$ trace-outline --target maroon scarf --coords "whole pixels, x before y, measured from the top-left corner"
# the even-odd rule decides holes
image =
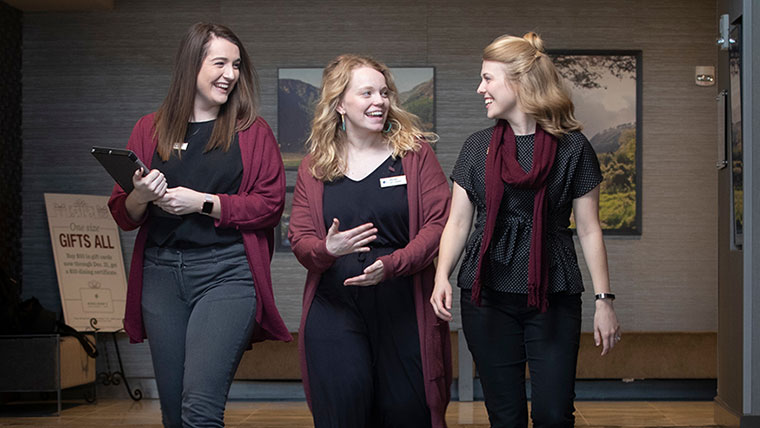
[[[480,250],[477,270],[472,289],[472,301],[480,306],[481,274],[484,260],[490,245],[504,191],[505,183],[515,188],[535,190],[533,217],[529,262],[528,285],[528,306],[540,308],[542,313],[548,309],[548,260],[544,246],[544,223],[547,219],[546,180],[553,165],[557,146],[556,138],[545,132],[537,123],[535,134],[532,167],[526,174],[518,162],[515,135],[510,125],[504,120],[498,120],[491,139],[487,156],[485,178],[486,210],[486,223]]]

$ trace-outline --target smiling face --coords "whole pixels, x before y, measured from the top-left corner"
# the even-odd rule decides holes
[[[347,132],[360,133],[382,132],[386,121],[390,105],[389,92],[384,75],[380,72],[370,67],[362,66],[352,70],[349,83],[336,109],[340,113],[345,115],[346,128]]]
[[[493,119],[508,119],[512,113],[519,109],[516,94],[507,80],[505,66],[503,63],[494,61],[484,60],[482,65],[481,78],[481,82],[477,89],[477,93],[483,95],[488,118]]]
[[[239,78],[240,55],[239,48],[231,42],[222,38],[214,37],[207,43],[207,52],[197,76],[194,112],[212,113],[215,118],[220,106],[226,103]],[[198,118],[199,114],[196,114],[196,121]]]

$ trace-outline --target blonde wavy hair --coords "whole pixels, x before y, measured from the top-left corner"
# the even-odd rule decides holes
[[[316,106],[310,134],[307,141],[307,149],[311,156],[310,171],[315,178],[322,181],[332,181],[343,176],[346,170],[345,159],[346,132],[341,130],[341,118],[336,109],[350,83],[351,74],[354,69],[365,66],[384,74],[390,102],[387,119],[391,126],[389,131],[383,133],[384,138],[393,150],[392,154],[393,158],[402,157],[408,152],[419,150],[422,139],[433,144],[439,139],[435,133],[423,131],[418,117],[406,111],[401,107],[398,96],[398,91],[393,78],[387,66],[369,57],[351,54],[343,54],[332,60],[323,71],[321,96]]]
[[[529,31],[522,37],[506,35],[500,36],[483,50],[483,60],[504,63],[508,82],[514,91],[521,110],[533,117],[543,129],[558,138],[571,131],[582,130],[582,124],[574,118],[574,106],[567,91],[561,81],[558,73],[551,59],[544,51],[543,42],[538,34]]]

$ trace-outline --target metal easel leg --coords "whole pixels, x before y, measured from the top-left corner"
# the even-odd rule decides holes
[[[106,365],[107,365],[107,371],[98,373],[98,377],[101,381],[103,385],[119,385],[123,381],[131,400],[138,401],[142,400],[143,394],[139,387],[132,390],[128,383],[126,376],[124,374],[124,369],[117,339],[117,332],[111,332],[112,337],[117,356],[119,367],[119,371],[111,371],[107,343],[104,344]],[[94,326],[98,323],[94,318],[90,320],[90,325],[94,328],[96,333],[98,329]]]

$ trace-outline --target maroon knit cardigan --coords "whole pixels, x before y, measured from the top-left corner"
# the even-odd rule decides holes
[[[410,242],[406,246],[380,258],[384,266],[385,278],[413,275],[414,299],[417,320],[426,398],[431,414],[432,427],[446,428],[445,412],[450,399],[450,388],[452,377],[449,324],[437,318],[429,302],[433,290],[435,269],[433,261],[437,254],[440,237],[448,217],[450,194],[448,183],[432,149],[427,143],[422,143],[419,152],[408,152],[401,160],[407,180]],[[298,340],[302,375],[307,401],[311,405],[310,391],[305,356],[304,325],[322,273],[332,265],[336,259],[326,251],[326,232],[323,214],[323,182],[315,179],[309,171],[310,156],[306,156],[300,165],[294,195],[290,223],[289,238],[296,257],[308,270],[303,299],[303,308]]]
[[[274,228],[278,223],[284,206],[285,180],[283,164],[275,138],[269,126],[262,118],[258,118],[251,127],[237,134],[242,158],[243,174],[238,194],[234,195],[219,194],[222,217],[215,222],[216,227],[234,227],[241,232],[248,262],[252,272],[256,294],[256,324],[250,341],[275,340],[289,341],[293,340],[276,308],[273,294],[270,267],[274,238]],[[130,218],[125,206],[127,194],[116,184],[108,204],[116,223],[124,230],[140,228],[135,241],[128,282],[124,327],[132,343],[141,342],[146,338],[142,317],[141,305],[143,278],[143,255],[151,218],[147,213],[140,221],[135,222]],[[153,137],[155,112],[141,118],[134,128],[126,148],[133,150],[149,169],[158,141]]]

